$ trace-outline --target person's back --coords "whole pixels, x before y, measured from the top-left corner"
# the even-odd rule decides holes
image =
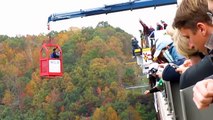
[[[132,38],[132,45],[133,49],[138,49],[139,48],[138,41],[137,42],[136,38]]]
[[[153,32],[156,30],[151,26],[150,25],[149,31],[149,35],[152,39],[153,38],[155,37]]]

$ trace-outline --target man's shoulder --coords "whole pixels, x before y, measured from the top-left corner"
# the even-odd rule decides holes
[[[181,75],[180,84],[180,88],[185,88],[195,84],[199,81],[200,81],[209,76],[213,74],[213,69],[212,71],[213,66],[212,59],[211,61],[210,56],[205,56],[199,63],[189,68]]]

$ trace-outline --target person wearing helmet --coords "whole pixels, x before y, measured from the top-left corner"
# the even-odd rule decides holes
[[[135,56],[135,52],[134,51],[135,49],[139,49],[140,47],[138,44],[138,40],[134,37],[131,38],[132,48],[132,53],[134,58]]]

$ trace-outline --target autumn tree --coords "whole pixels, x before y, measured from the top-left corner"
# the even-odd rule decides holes
[[[105,114],[106,120],[120,120],[119,116],[118,116],[116,111],[111,107],[108,107]]]
[[[0,119],[17,120],[27,119],[38,120],[72,120],[87,119],[91,118],[99,120],[118,120],[139,119],[137,113],[139,113],[144,118],[150,119],[152,114],[145,112],[144,111],[153,109],[149,104],[145,104],[144,106],[135,107],[135,104],[142,99],[135,94],[131,95],[127,94],[129,93],[125,88],[126,83],[133,85],[137,83],[138,67],[125,65],[131,55],[131,35],[119,28],[115,28],[106,22],[100,22],[95,28],[91,27],[87,27],[80,29],[72,28],[58,32],[54,30],[47,35],[43,33],[37,35],[15,36],[17,37],[0,36],[0,101],[3,105],[0,105]],[[53,38],[51,42],[58,44],[62,47],[63,55],[63,77],[60,78],[42,79],[39,74],[39,54],[42,43],[48,42],[49,38]],[[143,99],[147,103],[148,99]],[[128,108],[131,104],[132,108]]]
[[[93,120],[105,120],[104,112],[99,108],[96,108],[96,109],[93,114]]]
[[[6,105],[10,105],[8,106],[12,105],[14,98],[14,96],[12,92],[8,90],[7,89],[4,93],[4,96],[2,100],[2,103]]]

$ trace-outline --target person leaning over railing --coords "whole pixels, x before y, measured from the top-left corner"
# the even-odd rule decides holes
[[[199,63],[204,56],[203,54],[194,48],[190,48],[189,45],[190,47],[189,43],[189,39],[186,39],[188,38],[182,36],[179,30],[175,30],[175,33],[173,38],[174,42],[175,45],[178,52],[179,53],[184,56],[186,57],[186,59],[183,64],[179,66],[176,70],[178,72],[182,74],[183,73],[190,67],[194,65]],[[193,79],[187,80],[189,79],[185,80],[187,79],[181,79],[180,82],[180,86],[181,90],[183,88],[187,88],[185,87],[191,86],[191,83],[192,85],[194,81]]]
[[[181,75],[181,79],[186,79],[181,81],[185,81],[190,80],[194,82],[189,86],[195,85],[194,90],[194,97],[193,99],[198,108],[200,109],[208,106],[211,102],[213,96],[212,94],[209,98],[209,94],[202,91],[209,91],[204,89],[201,84],[202,82],[204,87],[209,85],[206,85],[205,81],[201,82],[198,82],[213,74],[213,70],[212,55],[211,57],[212,52],[212,48],[209,46],[213,45],[207,43],[212,43],[211,40],[213,31],[212,16],[209,12],[206,0],[182,0],[182,1],[178,8],[174,19],[173,26],[179,30],[183,36],[189,39],[189,45],[190,43],[192,48],[193,47],[201,52],[206,55],[199,63],[189,68]],[[199,88],[200,87],[203,89],[197,89],[195,88]],[[207,87],[204,88],[207,89]],[[196,99],[199,98],[201,99]]]
[[[157,73],[159,70],[158,71],[159,66],[158,63],[152,63],[149,67],[148,73],[149,75],[149,81],[153,81],[151,83],[155,82],[155,84],[151,84],[151,89],[145,91],[144,94],[147,95],[151,93],[152,93],[164,90],[164,84],[163,79],[158,76]]]
[[[160,36],[156,43],[156,50],[154,54],[154,61],[157,58],[162,57],[166,59],[168,61],[161,65],[159,66],[163,68],[162,75],[163,80],[168,81],[179,81],[180,77],[180,75],[177,71],[176,73],[174,66],[173,68],[170,64],[167,63],[173,63],[178,66],[182,64],[184,64],[183,63],[185,59],[183,56],[178,53],[175,47],[171,36],[167,35]]]
[[[164,84],[163,86],[164,83],[162,78],[158,80],[156,84],[156,86],[154,86],[154,87],[150,89],[145,91],[144,94],[147,95],[151,93],[153,93],[164,90]]]
[[[209,106],[212,103],[213,99],[213,75],[210,76],[199,82],[195,85],[193,89],[194,93],[194,95],[193,99],[199,109],[205,108]],[[213,5],[213,0],[207,0],[209,12],[208,14],[211,18],[212,21]],[[208,42],[207,46],[211,47],[212,45],[213,47],[213,41],[212,41],[213,39],[210,39]]]

